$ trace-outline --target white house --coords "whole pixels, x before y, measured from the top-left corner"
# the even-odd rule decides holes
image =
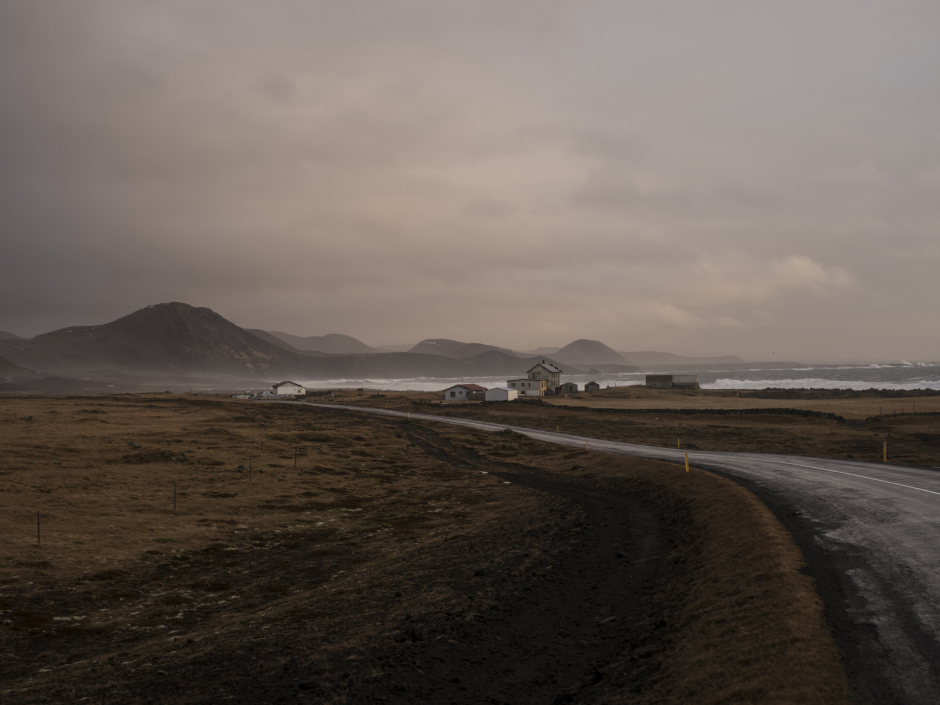
[[[518,395],[518,390],[507,387],[498,388],[488,389],[485,393],[485,401],[511,401],[517,399]]]
[[[545,396],[548,386],[548,380],[544,379],[536,379],[526,378],[524,379],[508,380],[506,385],[510,388],[517,391],[519,396],[536,396],[540,397]]]
[[[555,393],[558,388],[561,384],[561,378],[562,370],[552,364],[542,360],[541,363],[537,364],[527,372],[528,379],[543,379],[547,380],[547,393]]]
[[[291,381],[283,381],[272,386],[273,392],[276,396],[302,396],[306,394],[306,390],[305,387]]]
[[[459,385],[455,385],[444,390],[444,397],[445,401],[456,401],[483,400],[486,389],[480,385],[472,384],[463,384]]]

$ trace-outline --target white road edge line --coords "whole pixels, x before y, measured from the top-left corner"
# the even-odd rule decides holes
[[[828,472],[846,475],[868,480],[884,483],[924,492],[940,496],[940,492],[912,486],[901,483],[870,477],[848,472],[788,462],[775,460],[766,460],[763,462],[770,462],[787,465],[812,469],[821,470]]]

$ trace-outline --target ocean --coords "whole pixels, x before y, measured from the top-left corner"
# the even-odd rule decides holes
[[[940,390],[940,364],[926,363],[902,363],[881,365],[781,367],[777,369],[697,370],[691,373],[698,374],[703,389],[722,389],[811,388],[863,390],[868,389],[901,390],[928,389]],[[302,382],[309,389],[364,388],[374,390],[405,391],[439,391],[454,384],[472,382],[488,388],[506,385],[506,377],[478,377],[462,379],[446,378],[376,379],[355,379],[319,380]],[[592,379],[603,387],[643,384],[646,372],[592,375],[563,375],[563,381],[577,383],[580,387]]]

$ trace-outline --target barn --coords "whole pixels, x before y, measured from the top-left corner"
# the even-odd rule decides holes
[[[568,382],[563,384],[558,388],[558,393],[564,394],[571,393],[577,393],[579,390],[578,385],[575,383]]]

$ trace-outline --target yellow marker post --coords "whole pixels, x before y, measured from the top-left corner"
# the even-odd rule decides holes
[[[589,450],[589,444],[587,440],[585,443],[586,450]]]
[[[685,468],[686,472],[689,472],[689,461],[687,452],[683,455],[685,455]]]
[[[560,426],[556,426],[556,433],[560,431]]]
[[[883,462],[887,463],[887,444],[885,441],[883,444]]]
[[[677,448],[681,448],[681,439],[678,439],[677,437]]]

